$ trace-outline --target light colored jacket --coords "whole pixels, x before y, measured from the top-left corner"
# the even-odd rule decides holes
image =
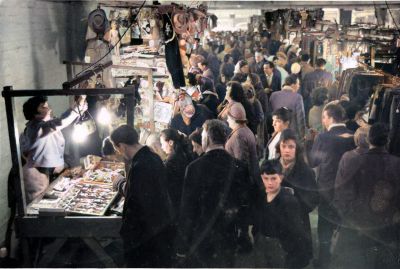
[[[244,125],[232,130],[232,131],[225,145],[225,148],[228,153],[235,158],[244,162],[247,164],[253,177],[259,176],[258,160],[257,153],[257,144],[255,136],[251,130],[245,125]]]
[[[73,122],[79,115],[79,114],[71,110],[66,113],[67,115],[62,119],[53,119],[49,121],[44,121],[32,120],[27,123],[26,128],[23,135],[21,135],[21,149],[27,156],[33,167],[47,167],[45,168],[59,167],[64,165],[64,156],[65,140],[61,131],[61,130]]]
[[[305,135],[305,125],[306,127],[305,118],[305,114],[303,100],[302,96],[298,93],[294,92],[292,88],[288,86],[284,86],[281,91],[274,92],[271,94],[270,101],[272,112],[282,107],[286,107],[292,110],[292,119],[290,123],[290,128],[297,132],[300,139],[303,139]]]

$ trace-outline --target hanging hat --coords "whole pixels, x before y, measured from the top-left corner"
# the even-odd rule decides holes
[[[181,10],[175,10],[172,15],[172,19],[174,30],[177,32],[175,33],[181,34],[186,33],[188,30],[188,18],[185,11]]]
[[[99,8],[94,10],[89,14],[88,21],[88,26],[97,34],[101,36],[110,28],[109,23],[104,10]]]

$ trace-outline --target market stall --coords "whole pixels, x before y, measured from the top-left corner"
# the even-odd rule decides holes
[[[14,174],[13,182],[16,191],[17,205],[17,215],[15,221],[17,236],[21,241],[26,259],[24,263],[26,267],[31,265],[45,267],[54,257],[69,238],[80,238],[97,256],[107,267],[116,267],[116,263],[112,259],[104,250],[100,238],[118,238],[121,221],[118,211],[111,212],[110,208],[120,200],[112,189],[112,178],[125,175],[125,168],[123,163],[113,162],[101,162],[96,158],[91,156],[87,157],[83,167],[65,170],[46,190],[43,194],[35,198],[32,203],[26,204],[26,199],[22,169],[18,127],[15,118],[16,108],[13,98],[44,95],[49,96],[67,96],[117,94],[122,94],[133,101],[134,95],[134,88],[126,88],[82,89],[64,90],[14,90],[9,86],[4,88],[2,95],[5,100],[7,115],[7,119]],[[42,259],[33,259],[34,256],[38,257],[41,248],[31,249],[29,241],[36,238],[39,242],[44,238],[56,238],[48,247],[48,251]],[[126,110],[132,121],[127,121],[128,125],[133,125],[133,105]]]
[[[187,82],[184,75],[189,71],[189,57],[195,50],[198,40],[202,40],[207,34],[210,28],[216,25],[216,17],[208,13],[205,5],[192,6],[179,5],[174,3],[166,5],[155,4],[151,5],[119,2],[118,3],[100,2],[97,8],[88,14],[88,25],[85,39],[87,44],[84,62],[64,62],[67,66],[67,77],[70,82],[87,70],[91,70],[95,66],[101,65],[105,67],[99,72],[93,72],[87,79],[86,87],[91,88],[101,85],[105,87],[118,87],[134,84],[137,90],[134,127],[145,133],[158,133],[167,127],[174,114],[174,104],[180,91],[188,91]],[[112,123],[120,121],[124,116],[115,111],[107,111],[111,114],[119,114],[113,117]],[[116,102],[123,103],[123,96],[115,96]],[[101,137],[104,138],[107,134],[106,130]]]

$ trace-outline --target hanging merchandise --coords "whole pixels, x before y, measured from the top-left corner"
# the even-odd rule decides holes
[[[114,55],[119,57],[120,55],[120,50],[119,52],[120,47],[120,43],[119,42],[120,38],[117,21],[113,20],[111,23],[110,38],[110,49],[113,49],[113,53]]]
[[[137,19],[140,30],[142,40],[148,40],[152,39],[151,30],[151,25],[150,21],[154,19],[153,16],[152,9],[150,8],[143,8],[138,15]]]
[[[301,11],[293,10],[291,12],[290,22],[290,26],[293,27],[297,27],[301,26],[302,18]]]
[[[174,40],[176,36],[172,24],[171,18],[169,14],[167,13],[166,12],[163,16],[163,29],[164,43],[167,44],[173,40]]]
[[[127,28],[130,26],[131,22],[131,10],[127,9],[125,9],[119,11],[119,15],[118,19],[119,23],[119,34],[122,38],[120,42],[123,45],[129,45],[131,42],[131,30]]]
[[[307,27],[307,24],[308,14],[306,10],[301,10],[300,12],[301,22],[301,26],[303,29]]]
[[[354,101],[362,107],[364,107],[372,94],[375,86],[383,83],[384,76],[378,73],[365,71],[363,68],[357,68],[353,69],[348,69],[343,72],[341,78],[339,86],[339,94],[338,98],[344,94],[348,94],[350,101]]]
[[[104,37],[106,33],[110,28],[110,26],[105,12],[103,9],[97,8],[90,13],[88,17],[88,30],[86,36],[86,40],[96,38],[100,40],[102,40]]]
[[[174,32],[175,27],[171,30],[171,16],[167,13],[168,14],[163,14],[163,18],[164,24],[163,32],[166,40],[165,49],[165,54],[166,62],[167,66],[172,78],[174,87],[176,88],[185,87],[185,80],[183,71],[183,67],[180,55],[179,44]]]

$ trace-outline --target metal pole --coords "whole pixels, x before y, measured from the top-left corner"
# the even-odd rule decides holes
[[[22,166],[20,161],[21,157],[20,147],[19,140],[19,134],[17,125],[15,122],[14,116],[16,112],[15,109],[15,104],[13,98],[9,95],[4,96],[9,136],[12,161],[12,168],[15,169],[15,176],[14,180],[16,192],[17,204],[17,210],[18,215],[26,215],[26,203],[25,192],[22,190],[25,190],[24,186],[23,177]],[[12,86],[7,86],[3,88],[4,92],[12,92]]]
[[[150,129],[151,133],[154,133],[155,131],[154,111],[154,99],[153,80],[153,75],[152,71],[148,71],[148,84],[149,86],[147,90],[150,92],[148,93],[150,97],[149,99],[150,115],[149,114],[150,122]]]
[[[127,111],[126,109],[127,117],[127,125],[134,127],[134,117],[135,99],[135,95],[133,94],[129,94],[125,95],[127,102]]]

